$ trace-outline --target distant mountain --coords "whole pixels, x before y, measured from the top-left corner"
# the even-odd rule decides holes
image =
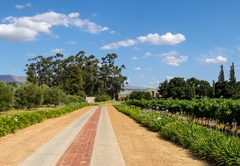
[[[16,82],[18,84],[22,83],[26,83],[27,79],[26,80],[26,76],[21,76],[7,75],[0,75],[0,80],[2,80],[2,81],[7,83],[8,82]]]
[[[140,89],[138,90],[142,89],[140,90],[145,89],[150,89],[146,87],[134,86],[126,84],[125,83],[124,88],[125,90],[132,89]]]

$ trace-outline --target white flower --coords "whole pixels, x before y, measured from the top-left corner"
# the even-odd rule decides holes
[[[18,117],[15,117],[14,120],[17,121],[18,121]]]

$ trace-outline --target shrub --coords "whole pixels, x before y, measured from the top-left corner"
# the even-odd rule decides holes
[[[43,93],[42,88],[41,88],[36,85],[31,83],[26,83],[28,84],[22,84],[16,88],[15,95],[15,100],[14,107],[18,109],[27,107],[26,108],[28,109],[35,108],[39,107],[42,103],[43,99]]]
[[[111,100],[111,97],[107,95],[98,95],[96,96],[94,101],[96,102],[100,102],[107,101]]]
[[[0,111],[4,111],[8,110],[13,106],[14,100],[14,90],[13,86],[5,84],[4,82],[0,81]]]
[[[76,103],[86,102],[86,98],[81,96],[73,95],[67,95],[64,100],[64,104],[69,105],[67,104]]]
[[[63,103],[65,98],[66,98],[66,95],[60,88],[56,87],[52,87],[50,88],[46,86],[44,88],[43,86],[44,102],[42,102],[46,105],[49,105],[54,104],[55,106],[61,104],[59,103]]]

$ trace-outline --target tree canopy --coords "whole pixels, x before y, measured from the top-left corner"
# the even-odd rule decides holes
[[[229,77],[229,81],[225,80],[224,73],[224,69],[223,65],[220,66],[220,70],[217,82],[216,83],[213,79],[212,86],[211,86],[209,82],[205,80],[198,80],[197,78],[193,77],[185,80],[184,78],[176,77],[170,80],[166,80],[160,83],[158,89],[159,87],[159,92],[162,97],[167,98],[171,97],[174,98],[195,98],[208,97],[217,98],[221,97],[226,98],[232,98],[236,99],[240,98],[240,81],[237,82],[235,75],[234,64],[233,62],[231,66],[230,66]]]
[[[117,58],[117,54],[108,54],[102,58],[100,62],[94,55],[86,56],[84,51],[79,51],[76,55],[72,55],[66,58],[65,59],[63,54],[58,53],[54,56],[43,57],[41,55],[34,58],[28,59],[31,63],[26,65],[27,69],[25,69],[27,76],[27,81],[39,86],[46,85],[50,87],[56,86],[60,88],[66,93],[71,95],[86,96],[84,95],[90,96],[106,94],[112,97],[112,99],[116,98],[116,94],[122,90],[127,79],[127,77],[121,74],[122,70],[126,67],[123,65],[119,66],[115,64]]]

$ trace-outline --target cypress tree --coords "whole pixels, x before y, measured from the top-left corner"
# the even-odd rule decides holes
[[[227,86],[227,90],[228,98],[230,98],[234,96],[236,91],[236,80],[234,67],[234,63],[233,62],[231,66],[230,66],[229,81]]]
[[[223,65],[221,65],[220,68],[220,73],[218,79],[219,84],[220,83],[224,83],[225,82],[224,75]]]
[[[232,63],[232,66],[231,64],[230,68],[229,81],[230,83],[235,84],[236,82],[235,72],[234,67],[234,63]]]

